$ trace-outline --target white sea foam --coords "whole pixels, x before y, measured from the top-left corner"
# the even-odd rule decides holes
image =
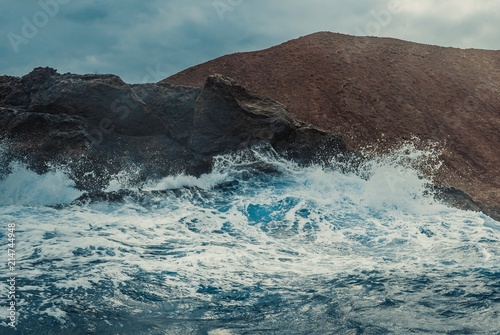
[[[69,202],[81,195],[82,193],[74,188],[74,182],[61,170],[50,171],[44,174],[40,175],[30,170],[22,164],[14,162],[11,166],[11,172],[0,181],[0,205],[52,205]]]
[[[211,188],[219,183],[240,178],[243,171],[250,171],[255,165],[246,154],[218,157],[213,173],[196,178],[182,175],[149,182],[143,189],[153,190],[196,186],[207,191],[208,195],[197,195],[196,190],[186,191],[189,196],[166,195],[153,205],[133,203],[117,206],[102,204],[98,206],[72,206],[61,210],[25,206],[35,204],[70,201],[79,194],[64,174],[52,173],[39,176],[18,165],[0,185],[2,200],[11,205],[0,208],[2,217],[18,224],[17,254],[20,272],[27,278],[40,278],[47,275],[58,290],[88,289],[108,285],[113,292],[112,304],[129,303],[119,289],[136,282],[138,273],[156,275],[160,284],[152,292],[166,301],[189,297],[209,301],[211,297],[198,292],[201,287],[213,287],[228,291],[255,286],[282,289],[304,286],[318,278],[373,270],[417,276],[431,268],[448,274],[481,266],[486,269],[497,267],[500,256],[500,225],[482,214],[450,208],[435,201],[425,193],[429,181],[410,163],[420,155],[403,149],[404,157],[387,156],[384,160],[370,161],[357,173],[342,174],[334,165],[299,168],[296,164],[257,152],[260,166],[267,164],[280,173],[241,178],[237,189],[226,193]],[[44,313],[64,318],[61,310],[49,306]],[[41,295],[48,286],[40,286],[29,291],[38,290]],[[9,191],[17,200],[9,202]],[[50,298],[62,302],[66,296]],[[113,187],[121,187],[118,181]],[[149,290],[146,285],[141,292]]]

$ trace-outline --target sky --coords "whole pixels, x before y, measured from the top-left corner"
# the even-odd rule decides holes
[[[156,82],[191,66],[231,53],[264,49],[298,37],[319,31],[330,31],[353,35],[390,37],[433,45],[500,50],[500,0],[251,0],[4,0],[0,0],[0,74],[22,76],[38,66],[48,66],[57,69],[59,73],[113,73],[130,83]]]

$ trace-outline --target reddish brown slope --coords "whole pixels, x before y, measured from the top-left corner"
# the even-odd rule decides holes
[[[439,142],[446,148],[445,165],[438,177],[440,182],[462,189],[477,199],[489,204],[500,205],[500,51],[466,50],[425,45],[385,38],[363,38],[325,32],[321,32],[290,41],[266,50],[228,55],[186,70],[164,80],[168,83],[201,87],[209,74],[220,73],[229,76],[258,94],[268,96],[284,103],[297,118],[339,133],[344,136],[352,148],[359,148],[383,138],[388,145],[414,135]]]

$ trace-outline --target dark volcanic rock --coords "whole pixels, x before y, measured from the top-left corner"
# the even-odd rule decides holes
[[[440,185],[435,185],[433,188],[435,198],[446,203],[450,205],[464,210],[477,211],[481,211],[495,220],[500,221],[500,206],[493,206],[484,204],[480,201],[476,201],[464,192],[458,189],[451,187],[447,187]]]
[[[115,75],[89,75],[59,74],[51,68],[38,68],[22,78],[0,76],[0,137],[7,145],[4,162],[15,160],[26,162],[34,171],[45,172],[51,164],[61,163],[68,166],[79,188],[91,191],[99,191],[108,183],[110,176],[124,170],[132,170],[140,181],[148,177],[159,177],[181,173],[198,175],[210,171],[212,156],[246,148],[255,144],[264,143],[273,147],[279,152],[302,163],[308,163],[322,155],[334,155],[347,150],[340,137],[296,121],[289,116],[284,106],[270,99],[255,96],[229,78],[218,75],[209,76],[203,88],[196,88],[159,84],[128,85]]]
[[[447,48],[420,44],[387,38],[358,37],[324,32],[320,32],[293,40],[265,50],[228,55],[188,69],[168,78],[162,82],[200,87],[209,74],[218,73],[229,76],[251,90],[285,104],[295,118],[334,132],[342,136],[350,149],[356,150],[378,142],[381,149],[387,149],[402,141],[415,137],[440,143],[444,150],[443,167],[436,176],[437,183],[464,190],[475,200],[491,206],[500,206],[500,82],[500,51]]]

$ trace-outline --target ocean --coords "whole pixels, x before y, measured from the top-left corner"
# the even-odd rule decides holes
[[[365,161],[354,170],[335,160],[311,166],[302,166],[281,158],[271,150],[257,147],[247,151],[215,157],[211,173],[196,177],[181,175],[136,182],[134,169],[114,176],[105,192],[86,195],[75,187],[64,166],[54,166],[50,172],[39,176],[20,163],[12,163],[0,182],[0,238],[3,258],[0,286],[0,334],[206,334],[210,335],[273,334],[500,334],[500,223],[480,213],[455,209],[435,200],[429,186],[433,181],[419,173],[418,167],[435,161],[434,152],[406,145],[382,157]],[[15,313],[8,306],[14,300]],[[12,314],[15,320],[15,329],[10,323]]]

